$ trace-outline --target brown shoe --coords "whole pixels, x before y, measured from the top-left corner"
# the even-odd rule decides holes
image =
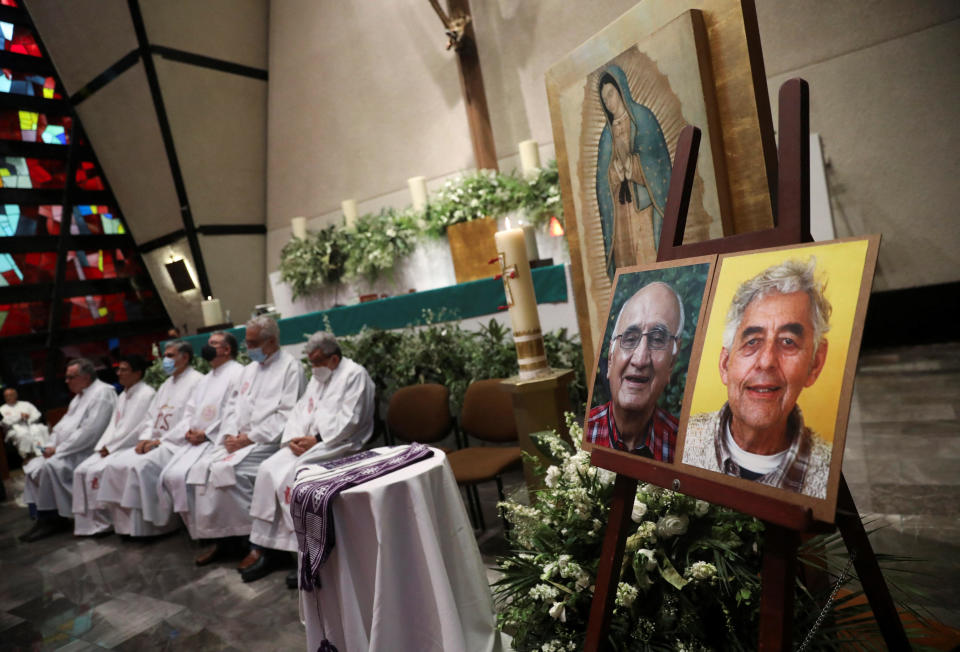
[[[219,543],[199,555],[195,559],[195,564],[198,566],[204,566],[211,563],[219,558],[223,554]]]
[[[243,560],[238,564],[237,569],[238,573],[244,571],[258,561],[262,555],[262,550],[253,547]]]

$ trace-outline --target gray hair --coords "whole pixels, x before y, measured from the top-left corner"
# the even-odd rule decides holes
[[[194,354],[193,346],[187,341],[180,339],[175,340],[169,341],[165,344],[165,349],[173,347],[177,353],[184,353],[188,356],[188,361],[192,361]]]
[[[279,338],[279,328],[276,320],[265,315],[259,315],[252,318],[246,322],[246,328],[254,328],[258,329],[262,337],[274,340],[278,342]]]
[[[308,355],[319,349],[324,356],[337,355],[342,358],[340,347],[335,337],[332,333],[325,331],[319,331],[310,336],[304,348],[304,354]]]
[[[679,315],[678,327],[674,335],[678,339],[683,331],[685,320],[685,312],[682,299],[673,287],[666,283],[660,281],[656,281],[648,284],[639,289],[626,301],[622,305],[619,312],[612,332],[609,350],[610,354],[614,352],[617,344],[617,340],[615,336],[618,331],[622,315],[626,307],[636,294],[652,286],[657,285],[662,286],[670,291],[677,300]]]
[[[85,375],[92,380],[96,380],[96,368],[92,361],[86,358],[77,358],[72,360],[67,364],[67,368],[74,366],[78,367],[81,373]]]
[[[805,262],[792,259],[770,267],[740,285],[735,294],[727,314],[723,336],[723,345],[728,351],[732,349],[733,343],[747,307],[753,301],[775,292],[782,294],[805,292],[809,296],[811,311],[811,319],[814,331],[814,353],[830,327],[829,323],[832,307],[824,294],[827,282],[816,279],[816,258],[812,256]]]

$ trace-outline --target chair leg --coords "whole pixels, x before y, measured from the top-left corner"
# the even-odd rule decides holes
[[[479,525],[479,530],[482,532],[486,530],[485,521],[482,510],[482,505],[479,496],[477,485],[470,485],[470,489],[476,508]]]

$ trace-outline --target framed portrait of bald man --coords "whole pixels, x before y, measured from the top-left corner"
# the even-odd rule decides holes
[[[695,336],[705,307],[716,256],[705,257],[617,269],[604,332],[595,357],[583,443],[583,448],[604,447],[634,459],[666,464],[674,463],[679,420]]]
[[[879,235],[719,256],[704,327],[699,334],[690,370],[689,395],[683,405],[676,457],[684,471],[722,483],[811,508],[815,519],[833,522],[853,382],[864,319],[879,246]]]

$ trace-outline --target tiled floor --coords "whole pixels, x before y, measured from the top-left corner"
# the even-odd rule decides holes
[[[25,510],[10,500],[0,506],[0,650],[304,650],[305,644],[295,593],[284,588],[284,571],[254,583],[244,585],[228,562],[197,569],[192,560],[198,549],[182,531],[153,541],[122,540],[116,536],[83,540],[64,534],[33,544],[20,544],[15,536],[31,527]],[[929,594],[921,601],[943,623],[960,628],[960,344],[865,353],[861,358],[847,438],[844,471],[860,510],[874,514],[872,523],[884,526],[871,537],[877,552],[915,556],[925,574],[911,577],[912,583]],[[488,529],[478,540],[488,566],[505,548],[495,510],[496,491],[492,484],[482,489]],[[523,484],[519,474],[506,479],[508,491]],[[16,494],[16,483],[7,482],[8,493]]]

